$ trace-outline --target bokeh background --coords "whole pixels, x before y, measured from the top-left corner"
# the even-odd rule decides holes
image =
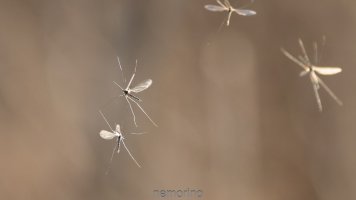
[[[56,1],[52,0],[0,0],[0,199],[8,200],[119,199],[160,199],[152,191],[156,189],[203,189],[203,199],[298,200],[356,199],[356,137],[355,108],[356,96],[354,92],[356,67],[356,2],[348,0],[256,0],[249,8],[256,10],[258,14],[252,17],[232,16],[230,27],[219,28],[227,14],[207,12],[204,8],[204,4],[215,4],[213,0],[91,0]],[[320,92],[325,111],[319,114],[309,78],[299,78],[300,68],[281,54],[280,47],[284,47],[294,54],[299,54],[297,39],[302,37],[310,53],[312,41],[320,41],[324,34],[328,39],[324,49],[322,64],[341,66],[344,72],[323,79],[345,103],[341,108],[324,90]],[[115,56],[120,56],[126,78],[131,75],[136,58],[139,62],[135,83],[148,78],[153,79],[153,86],[138,95],[144,100],[142,105],[160,127],[154,127],[137,108],[138,128],[134,126],[131,114],[125,100],[117,97],[120,91],[111,81],[122,82]],[[114,157],[109,174],[105,176],[114,142],[102,140],[98,134],[101,129],[109,129],[98,113],[99,108],[103,110],[112,125],[120,123],[124,132],[148,132],[140,136],[126,135],[126,143],[143,167],[139,169],[124,150]],[[236,6],[249,4],[247,0],[231,1]]]

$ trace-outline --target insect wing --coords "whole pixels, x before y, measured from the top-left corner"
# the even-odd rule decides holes
[[[205,8],[206,9],[213,12],[221,12],[226,10],[226,8],[216,5],[206,5],[204,6]]]
[[[104,140],[109,140],[113,139],[116,135],[113,133],[105,130],[101,130],[103,131],[99,131],[101,132],[99,133],[101,138],[106,139]]]
[[[243,16],[251,16],[256,15],[256,11],[244,9],[235,9],[235,12],[240,15]]]
[[[325,75],[332,75],[340,73],[342,70],[341,68],[335,67],[313,67],[313,68],[318,74]]]
[[[135,93],[138,93],[146,89],[152,85],[152,81],[153,80],[149,79],[147,80],[146,80],[134,87],[135,88],[133,88],[129,90]]]

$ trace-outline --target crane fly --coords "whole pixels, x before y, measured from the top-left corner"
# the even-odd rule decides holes
[[[224,2],[223,4],[220,0],[216,0],[216,2],[220,5],[205,5],[205,9],[206,9],[213,12],[227,12],[228,14],[226,24],[228,26],[230,25],[230,21],[232,13],[237,13],[238,15],[245,16],[249,16],[256,15],[256,11],[240,8],[235,8],[230,4],[229,0],[224,0]],[[252,0],[251,2],[253,2]]]
[[[100,109],[99,112],[108,126],[110,130],[110,131],[105,130],[101,130],[99,134],[101,138],[105,139],[106,140],[111,140],[115,138],[116,138],[116,144],[114,148],[110,159],[109,166],[107,172],[108,172],[111,162],[112,162],[115,151],[119,154],[121,149],[121,144],[125,148],[129,155],[136,164],[138,167],[142,167],[140,165],[133,156],[126,145],[124,141],[125,139],[122,132],[119,124],[117,124],[115,130],[113,129],[104,115]],[[143,133],[129,133],[132,134],[137,134],[135,135],[141,134],[145,134]]]
[[[288,58],[298,65],[304,69],[300,74],[300,76],[306,76],[308,73],[312,84],[319,110],[321,112],[323,109],[319,92],[320,86],[324,88],[329,95],[341,106],[343,103],[334,93],[324,82],[318,75],[334,75],[339,73],[343,70],[339,67],[327,66],[317,66],[321,58],[321,54],[318,56],[318,45],[315,41],[313,44],[314,50],[314,64],[312,64],[305,48],[303,41],[299,38],[299,44],[303,55],[297,58],[292,55],[287,51],[285,49],[281,48],[282,53]],[[325,37],[323,37],[323,45],[325,45]]]
[[[135,126],[137,127],[136,118],[136,117],[131,104],[130,101],[136,104],[139,108],[146,116],[151,122],[154,126],[158,127],[158,126],[150,117],[144,110],[140,104],[137,102],[141,102],[143,101],[132,93],[136,94],[145,90],[151,86],[152,84],[152,80],[148,79],[138,84],[134,87],[130,88],[136,73],[137,63],[137,59],[134,71],[129,82],[126,87],[127,88],[124,88],[117,83],[118,82],[113,81],[115,85],[116,85],[120,88],[123,93],[121,96],[125,97],[126,100],[129,105],[131,112],[133,116]],[[120,57],[117,57],[118,63],[120,67],[121,73],[122,71],[123,82],[125,83],[126,81],[124,77],[123,72],[119,58]]]

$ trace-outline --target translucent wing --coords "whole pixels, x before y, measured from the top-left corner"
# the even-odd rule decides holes
[[[234,11],[238,14],[244,16],[249,16],[256,15],[256,11],[244,9],[235,9]]]
[[[146,80],[134,87],[135,88],[133,88],[129,90],[135,93],[138,93],[146,89],[152,85],[152,81],[153,80],[149,79],[147,80]]]
[[[104,140],[109,140],[113,139],[116,135],[113,133],[105,130],[101,130],[103,131],[99,131],[101,132],[99,133],[101,138],[106,139]]]
[[[314,70],[318,73],[322,75],[333,75],[341,72],[342,70],[341,68],[335,67],[313,67]]]
[[[221,12],[226,10],[226,8],[216,5],[206,5],[204,6],[205,8],[206,9],[213,12]]]

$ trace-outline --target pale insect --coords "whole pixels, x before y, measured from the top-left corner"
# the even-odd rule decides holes
[[[110,166],[111,162],[112,162],[115,151],[119,154],[121,149],[121,144],[122,144],[128,153],[129,155],[136,164],[138,167],[142,167],[140,165],[133,156],[127,147],[124,141],[125,139],[120,128],[120,126],[121,125],[117,124],[115,130],[113,129],[104,115],[100,109],[99,112],[108,126],[110,130],[111,131],[101,130],[99,134],[100,136],[100,137],[106,140],[111,140],[115,138],[117,138],[116,140],[116,144],[113,150],[110,160],[108,169],[106,173],[108,173]],[[143,133],[129,133],[138,135],[141,134],[145,134]]]
[[[300,74],[300,76],[304,76],[308,74],[312,83],[314,92],[316,97],[316,100],[318,105],[319,111],[322,111],[323,109],[319,93],[320,86],[322,86],[333,99],[341,106],[343,103],[334,93],[324,82],[318,75],[332,75],[340,73],[342,69],[338,67],[324,66],[317,66],[322,54],[318,55],[318,45],[315,41],[313,45],[314,49],[314,61],[315,65],[311,63],[311,62],[308,56],[302,40],[299,38],[299,44],[301,48],[302,54],[304,56],[300,56],[297,58],[293,56],[288,52],[285,49],[281,48],[281,50],[285,56],[304,69]],[[325,37],[323,37],[323,46],[325,43]]]
[[[216,0],[216,2],[220,5],[205,5],[205,9],[206,9],[213,12],[228,12],[228,14],[226,24],[228,26],[230,25],[230,21],[232,13],[237,13],[238,15],[245,16],[251,16],[256,14],[256,11],[244,9],[242,8],[235,8],[230,4],[229,0],[224,0],[224,2],[223,4],[220,0]],[[253,1],[254,0],[250,1],[253,2]]]
[[[128,84],[125,89],[118,84],[117,82],[113,81],[122,91],[123,93],[124,94],[119,96],[124,96],[129,105],[131,111],[133,116],[135,126],[137,127],[136,118],[136,117],[131,104],[130,101],[131,101],[137,105],[140,109],[152,123],[154,126],[158,127],[158,126],[150,117],[144,110],[138,102],[142,102],[142,100],[131,93],[138,93],[143,91],[150,87],[152,84],[152,80],[150,79],[148,79],[140,83],[134,87],[132,88],[130,88],[132,82],[135,76],[137,65],[137,59],[134,71]],[[119,57],[117,57],[118,63],[120,67],[121,73],[122,71],[122,76],[124,77],[122,68],[120,62]],[[126,82],[125,78],[124,80],[123,78],[124,83]]]

